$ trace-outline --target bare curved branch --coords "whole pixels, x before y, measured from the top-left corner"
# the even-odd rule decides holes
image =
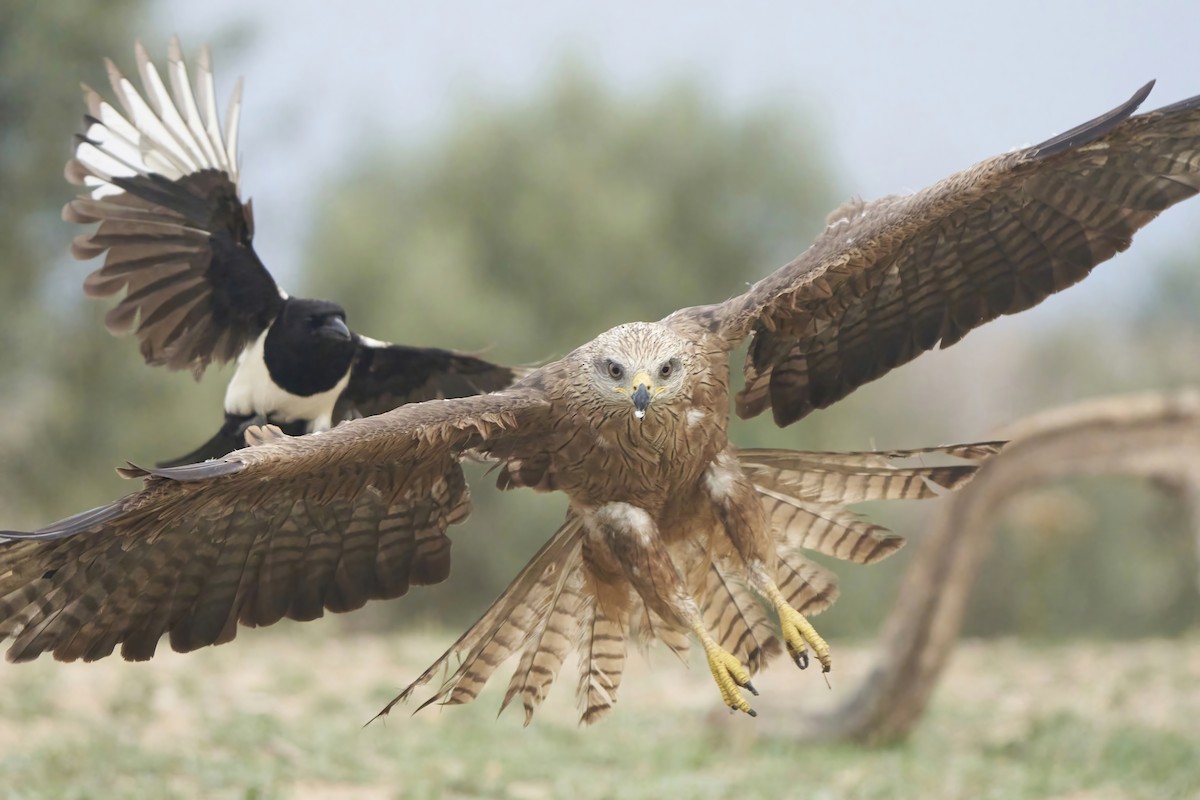
[[[990,543],[998,510],[1022,490],[1069,476],[1119,474],[1148,479],[1189,503],[1200,552],[1200,390],[1189,390],[1171,394],[1147,394],[1094,400],[1034,415],[1010,426],[998,436],[1012,442],[980,469],[972,483],[949,498],[904,576],[893,611],[885,624],[875,664],[849,699],[829,712],[792,718],[773,732],[804,741],[842,739],[878,744],[904,738],[920,719],[956,642],[977,569]]]

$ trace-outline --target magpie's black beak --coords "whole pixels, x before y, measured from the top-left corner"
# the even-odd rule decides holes
[[[639,419],[643,419],[651,400],[651,396],[648,388],[645,383],[639,383],[630,397],[635,407],[635,416]]]
[[[317,330],[318,335],[327,338],[342,341],[349,341],[351,338],[351,332],[343,319],[336,316],[331,316],[325,320]]]

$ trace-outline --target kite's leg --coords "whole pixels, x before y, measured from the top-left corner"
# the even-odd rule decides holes
[[[646,511],[626,503],[613,502],[582,512],[585,527],[584,562],[593,575],[603,580],[614,581],[621,574],[640,596],[647,608],[666,620],[674,621],[695,634],[704,649],[711,673],[727,706],[754,716],[754,712],[739,690],[746,687],[752,694],[758,694],[751,685],[749,672],[734,655],[720,646],[707,629],[698,605],[691,595],[654,522]]]
[[[775,608],[779,616],[783,639],[792,658],[799,667],[806,668],[809,660],[808,651],[810,647],[822,665],[822,672],[829,672],[832,664],[828,645],[803,615],[787,602],[771,575],[778,559],[765,513],[753,487],[742,471],[734,454],[726,452],[717,457],[706,474],[706,485],[720,519],[733,546],[742,557],[751,583]]]

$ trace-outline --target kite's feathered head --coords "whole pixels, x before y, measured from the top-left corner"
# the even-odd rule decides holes
[[[608,406],[631,407],[636,418],[643,419],[651,405],[660,406],[677,399],[690,397],[689,387],[695,370],[688,343],[668,327],[657,323],[638,322],[622,325],[605,332],[580,351],[584,359],[584,366],[598,400]]]

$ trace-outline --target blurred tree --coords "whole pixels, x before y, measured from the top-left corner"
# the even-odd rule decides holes
[[[0,204],[0,297],[4,297],[4,313],[0,315],[0,405],[6,410],[0,432],[0,509],[5,527],[34,524],[99,503],[134,488],[116,477],[111,468],[126,458],[152,460],[168,450],[163,432],[180,426],[180,421],[203,412],[206,427],[219,420],[220,379],[196,388],[188,377],[144,368],[133,341],[114,341],[101,327],[102,304],[86,302],[80,289],[83,276],[96,265],[73,262],[67,254],[68,238],[78,232],[60,220],[60,208],[76,191],[61,176],[85,108],[78,88],[81,80],[108,93],[103,57],[112,57],[132,75],[132,44],[139,36],[159,53],[166,38],[146,29],[146,0],[83,0],[69,4],[13,0],[0,4]],[[184,429],[176,438],[190,443],[196,432]]]
[[[964,633],[983,636],[1013,634],[1057,640],[1070,637],[1135,638],[1151,635],[1176,635],[1200,623],[1200,605],[1197,601],[1197,556],[1192,520],[1183,499],[1143,481],[1108,477],[1063,482],[1018,499],[1002,518],[995,544],[970,604]]]

